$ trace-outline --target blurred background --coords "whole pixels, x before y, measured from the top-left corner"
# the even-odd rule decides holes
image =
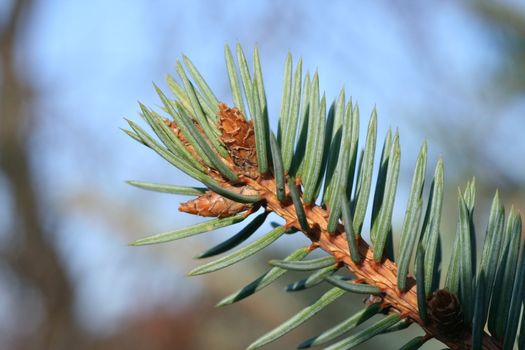
[[[444,157],[447,188],[442,226],[443,262],[445,272],[457,217],[456,190],[475,174],[478,188],[476,218],[483,236],[490,201],[497,187],[506,205],[525,210],[525,6],[519,1],[387,1],[365,2],[329,1],[120,1],[0,0],[0,343],[3,349],[241,349],[310,303],[327,288],[322,286],[294,295],[283,293],[284,285],[302,276],[292,274],[249,299],[225,308],[213,308],[217,301],[254,279],[268,268],[267,260],[281,257],[307,241],[299,237],[287,238],[247,262],[204,277],[187,279],[184,274],[199,263],[191,259],[204,249],[235,232],[231,228],[164,245],[133,248],[126,244],[143,236],[192,224],[202,220],[176,211],[181,197],[141,191],[123,183],[130,179],[190,185],[187,178],[121,132],[125,117],[137,120],[138,100],[152,107],[159,104],[152,87],[152,80],[165,88],[164,79],[184,53],[192,59],[221,99],[231,103],[222,46],[240,42],[248,53],[256,46],[260,48],[273,126],[278,110],[284,59],[288,51],[304,60],[303,67],[320,72],[321,86],[331,101],[342,85],[360,106],[364,126],[374,105],[378,108],[380,142],[389,127],[400,129],[402,146],[402,165],[394,225],[400,227],[415,158],[423,139],[429,140],[429,176],[438,157]],[[360,308],[360,297],[345,297],[294,332],[265,348],[289,350]],[[421,331],[412,325],[408,332],[379,337],[359,348],[396,348]],[[424,349],[443,348],[438,343],[428,342]]]

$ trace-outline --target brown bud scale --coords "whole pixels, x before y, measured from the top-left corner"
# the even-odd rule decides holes
[[[259,175],[257,167],[257,161],[255,141],[255,135],[252,121],[247,121],[242,113],[236,108],[230,108],[222,102],[219,106],[219,122],[218,126],[221,133],[221,140],[226,145],[233,162],[240,170],[243,174],[255,180]]]

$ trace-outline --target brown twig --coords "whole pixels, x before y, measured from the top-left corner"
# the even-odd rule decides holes
[[[362,260],[359,265],[355,264],[350,257],[346,235],[342,234],[344,229],[342,225],[339,226],[336,234],[332,235],[328,233],[327,228],[329,212],[317,205],[307,207],[306,213],[309,226],[316,228],[310,232],[303,233],[320,248],[340,261],[359,279],[368,284],[379,287],[384,293],[384,303],[393,311],[419,324],[427,334],[439,340],[452,349],[471,349],[471,333],[467,328],[460,336],[453,339],[444,334],[440,334],[437,329],[437,325],[432,323],[425,324],[419,317],[417,301],[415,279],[409,275],[406,292],[400,292],[397,287],[397,264],[386,258],[379,264],[373,259],[373,250],[363,239],[359,238],[359,250]],[[275,179],[270,178],[257,181],[244,179],[250,186],[258,191],[260,196],[265,199],[267,208],[283,218],[288,223],[296,223],[297,217],[293,205],[279,202],[274,192],[275,186]],[[483,338],[482,349],[487,350],[502,349],[502,344],[488,334],[484,334]],[[291,225],[300,230],[299,224]]]

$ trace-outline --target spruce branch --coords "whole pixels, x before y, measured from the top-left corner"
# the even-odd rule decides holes
[[[221,301],[218,305],[227,305],[244,298],[267,286],[290,269],[313,271],[310,276],[289,286],[288,291],[299,291],[324,282],[333,286],[320,299],[250,345],[248,349],[256,349],[290,331],[345,293],[363,293],[370,294],[365,308],[342,323],[299,345],[303,348],[330,341],[350,331],[367,318],[379,313],[386,315],[382,320],[331,345],[328,349],[349,349],[377,335],[401,330],[416,322],[426,334],[411,340],[403,348],[416,349],[433,337],[453,349],[491,349],[512,348],[518,331],[519,311],[524,294],[525,250],[520,241],[522,227],[520,215],[512,209],[505,224],[504,208],[496,194],[490,215],[480,268],[475,265],[475,230],[472,219],[475,195],[474,180],[458,193],[459,218],[451,262],[444,286],[440,288],[440,228],[444,181],[443,160],[437,161],[425,211],[423,211],[427,145],[423,144],[416,163],[400,239],[400,248],[394,261],[392,215],[395,202],[401,155],[399,134],[387,133],[381,155],[373,201],[370,244],[363,239],[363,224],[370,196],[377,135],[377,116],[374,108],[371,116],[363,149],[359,150],[359,106],[346,100],[343,90],[327,110],[326,97],[319,91],[319,73],[303,77],[301,59],[294,70],[291,54],[286,59],[277,137],[269,130],[267,101],[258,51],[254,50],[254,65],[251,71],[241,46],[236,46],[237,65],[229,46],[225,48],[226,64],[235,106],[231,108],[219,101],[193,63],[183,56],[189,75],[180,62],[176,67],[181,83],[168,76],[168,83],[176,98],[172,101],[156,86],[165,111],[172,119],[165,119],[141,104],[141,115],[159,140],[152,137],[138,125],[130,121],[129,136],[153,150],[170,163],[207,187],[188,187],[131,181],[132,186],[159,192],[198,196],[180,205],[180,211],[214,218],[206,222],[137,240],[132,245],[154,244],[196,235],[240,222],[260,209],[265,210],[237,234],[197,256],[201,258],[227,254],[190,271],[190,275],[212,272],[242,261],[290,233],[301,232],[312,241],[311,245],[297,250],[284,259],[269,262],[275,266],[248,285]],[[275,213],[285,222],[239,250],[227,253],[254,234],[270,214]],[[314,249],[322,249],[328,256],[319,259],[303,260]],[[346,268],[354,277],[349,282],[335,273]],[[417,272],[415,277],[407,273],[411,267]],[[525,337],[521,333],[518,340],[522,346]],[[411,261],[415,249],[417,259]]]

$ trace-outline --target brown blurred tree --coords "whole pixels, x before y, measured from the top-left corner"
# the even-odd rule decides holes
[[[33,91],[29,82],[24,79],[15,58],[18,40],[28,25],[35,2],[22,0],[13,2],[10,10],[0,28],[0,125],[0,174],[6,182],[13,208],[11,220],[12,224],[7,234],[10,244],[1,252],[2,258],[23,284],[28,284],[37,291],[44,311],[42,322],[38,326],[38,330],[28,339],[19,340],[20,349],[71,349],[77,347],[79,341],[77,328],[72,316],[72,285],[49,238],[51,233],[44,223],[42,212],[42,200],[35,188],[35,170],[32,166],[30,145],[33,120]],[[23,315],[22,319],[34,315]]]

